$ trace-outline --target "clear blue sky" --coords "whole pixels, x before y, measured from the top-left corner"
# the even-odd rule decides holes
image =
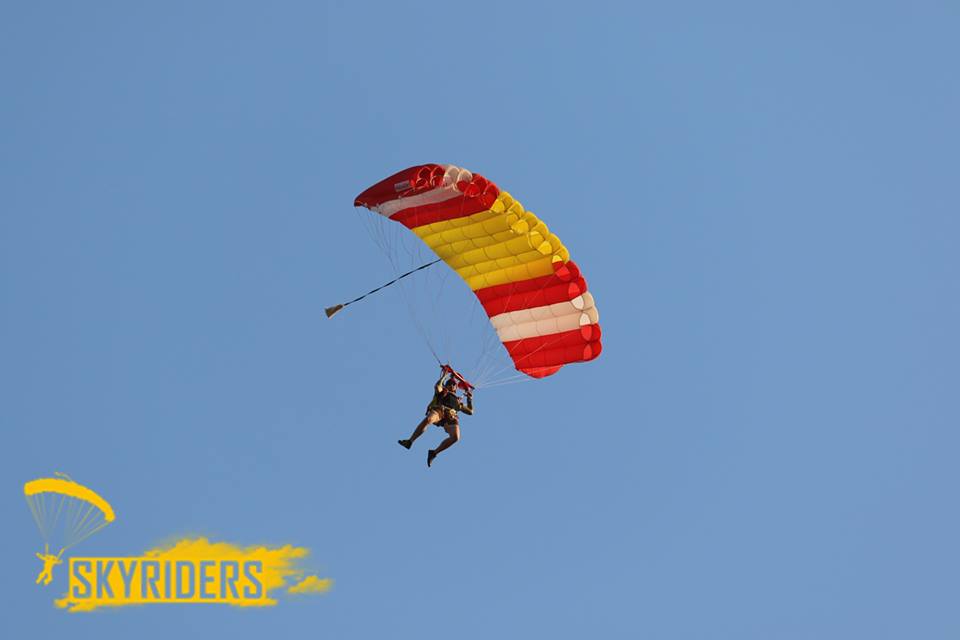
[[[1,637],[269,637],[388,638],[946,639],[960,636],[957,488],[960,232],[958,205],[960,9],[951,2],[603,3],[541,5],[428,3],[4,3],[0,11],[0,402],[3,549]],[[602,313],[606,349],[599,360],[541,382],[493,389],[478,397],[479,415],[463,421],[464,439],[432,469],[395,444],[421,416],[435,369],[398,298],[389,294],[327,322],[322,308],[391,275],[351,208],[353,195],[392,171],[422,162],[455,163],[486,174],[551,223],[583,266]],[[134,555],[172,535],[203,534],[240,543],[294,543],[311,547],[313,567],[337,581],[331,593],[258,611],[192,606],[152,606],[79,615],[53,609],[52,596],[65,589],[65,573],[45,592],[34,586],[38,535],[19,490],[24,480],[61,469],[110,496],[119,520],[76,550],[86,555]]]

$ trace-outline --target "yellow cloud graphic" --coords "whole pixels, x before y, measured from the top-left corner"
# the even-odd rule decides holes
[[[99,607],[159,603],[221,603],[236,606],[271,606],[277,603],[270,593],[287,587],[288,594],[323,593],[331,588],[332,580],[306,574],[299,563],[310,554],[307,548],[288,545],[279,547],[257,546],[241,546],[225,542],[212,542],[203,537],[184,539],[146,551],[141,557],[111,558],[72,558],[70,562],[69,589],[64,598],[55,601],[57,606],[75,611],[89,611]]]
[[[326,578],[322,579],[314,575],[309,575],[298,583],[292,586],[288,589],[288,593],[295,594],[305,594],[322,593],[327,591],[331,588],[333,583],[332,579]]]

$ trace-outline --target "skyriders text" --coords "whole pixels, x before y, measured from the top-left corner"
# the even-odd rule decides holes
[[[69,587],[67,598],[71,604],[90,604],[100,606],[163,603],[221,603],[244,606],[264,605],[269,603],[262,579],[263,565],[262,560],[219,558],[210,559],[198,558],[168,559],[143,557],[99,558],[71,558],[69,565]]]

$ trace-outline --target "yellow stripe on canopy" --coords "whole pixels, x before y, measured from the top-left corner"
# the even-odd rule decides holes
[[[554,272],[553,262],[569,260],[569,253],[558,237],[549,231],[548,227],[532,213],[524,210],[521,204],[506,192],[501,191],[490,209],[475,214],[419,226],[413,230],[430,248],[465,280],[472,290],[550,275]]]

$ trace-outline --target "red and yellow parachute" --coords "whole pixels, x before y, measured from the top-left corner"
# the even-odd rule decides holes
[[[354,206],[363,206],[410,229],[441,259],[463,279],[478,298],[518,371],[538,379],[555,373],[565,364],[592,360],[601,353],[601,332],[596,304],[577,265],[570,258],[568,250],[546,224],[487,178],[452,165],[426,164],[407,168],[373,185],[356,197]]]

